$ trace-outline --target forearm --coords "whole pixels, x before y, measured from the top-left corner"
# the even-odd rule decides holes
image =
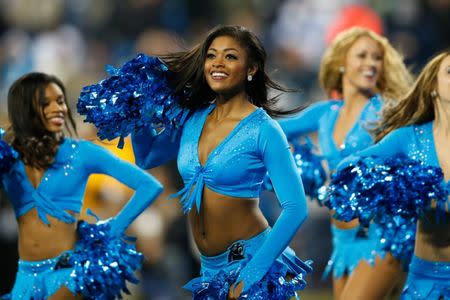
[[[152,178],[146,178],[142,180],[132,197],[119,213],[113,218],[113,223],[112,227],[119,232],[124,232],[133,221],[148,207],[149,207],[163,190],[163,186],[159,182]]]

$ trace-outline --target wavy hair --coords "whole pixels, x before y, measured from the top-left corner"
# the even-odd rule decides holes
[[[353,27],[338,34],[325,52],[321,62],[319,74],[319,81],[322,87],[330,97],[335,90],[342,94],[343,90],[342,83],[342,74],[338,68],[345,65],[348,51],[357,40],[362,37],[369,37],[380,45],[383,55],[383,67],[377,84],[377,88],[384,100],[396,100],[405,94],[409,88],[413,80],[412,76],[404,64],[402,55],[389,43],[387,39],[370,30],[359,27]]]
[[[436,96],[433,95],[437,88],[437,75],[441,64],[444,59],[450,55],[450,50],[446,50],[438,54],[427,63],[420,73],[410,90],[394,105],[388,106],[382,111],[382,115],[380,123],[378,127],[374,129],[375,139],[377,141],[381,140],[385,135],[398,128],[415,124],[420,124],[434,120],[435,116],[434,107],[434,103]]]
[[[66,124],[66,131],[71,135],[77,135],[76,126],[67,103],[65,87],[61,81],[55,76],[37,72],[33,72],[24,75],[15,81],[11,86],[8,92],[8,115],[11,124],[7,131],[5,138],[8,143],[17,150],[24,164],[40,169],[47,169],[54,161],[58,145],[62,143],[65,134],[56,134],[48,131],[43,122],[43,106],[45,102],[45,89],[50,83],[54,83],[61,88],[68,110],[67,118],[69,119],[70,129]]]
[[[270,116],[281,116],[299,111],[301,109],[297,109],[286,111],[280,111],[275,106],[279,95],[269,98],[268,93],[269,89],[276,90],[282,92],[291,92],[295,90],[285,88],[271,79],[265,71],[265,66],[267,55],[265,50],[261,42],[256,35],[244,27],[240,26],[220,25],[212,29],[201,43],[192,48],[191,50],[162,55],[160,57],[174,73],[173,83],[177,92],[182,93],[185,87],[190,87],[192,92],[190,97],[184,97],[181,105],[195,110],[201,107],[208,105],[216,96],[214,92],[208,85],[204,76],[204,65],[208,49],[215,38],[223,36],[228,36],[236,40],[246,51],[247,57],[250,65],[256,67],[257,69],[252,81],[245,81],[245,90],[254,105],[265,109]]]

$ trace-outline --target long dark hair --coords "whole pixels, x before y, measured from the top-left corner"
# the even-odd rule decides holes
[[[256,66],[257,70],[252,81],[246,81],[245,88],[251,102],[258,107],[263,107],[269,115],[276,117],[298,112],[301,108],[287,111],[278,110],[275,105],[278,100],[279,95],[269,98],[268,93],[269,89],[273,89],[281,92],[291,92],[296,90],[288,89],[275,82],[269,77],[265,71],[265,64],[267,56],[266,52],[261,42],[254,33],[242,26],[220,25],[212,29],[207,35],[203,42],[197,45],[190,50],[173,53],[159,56],[175,74],[172,80],[177,92],[182,93],[186,86],[191,88],[191,97],[184,97],[181,105],[194,110],[206,106],[215,98],[215,94],[208,85],[204,76],[204,65],[208,49],[215,38],[223,36],[228,36],[236,40],[246,51],[248,59],[250,65]]]
[[[77,134],[76,126],[67,103],[65,87],[61,81],[55,76],[37,72],[33,72],[24,75],[15,81],[10,88],[8,92],[8,114],[11,125],[7,132],[5,139],[18,151],[24,163],[33,167],[41,169],[46,169],[54,162],[54,158],[57,150],[57,146],[62,143],[65,134],[56,134],[48,131],[45,127],[42,119],[43,109],[43,105],[45,102],[45,90],[49,83],[54,83],[61,88],[68,110],[67,119],[68,117],[71,129],[66,124],[66,130],[70,135]]]

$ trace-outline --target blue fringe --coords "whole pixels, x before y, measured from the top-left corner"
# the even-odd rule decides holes
[[[99,138],[111,140],[120,136],[119,147],[123,147],[123,139],[131,133],[146,127],[151,127],[158,133],[167,130],[170,136],[175,129],[183,125],[189,113],[189,109],[183,108],[179,105],[180,97],[189,97],[189,92],[187,88],[179,95],[174,93],[174,89],[170,86],[169,81],[172,74],[164,63],[158,58],[141,54],[127,62],[121,68],[116,69],[111,66],[106,67],[107,71],[111,76],[96,84],[84,87],[78,99],[77,108],[79,113],[86,116],[85,122],[93,123],[97,127]]]
[[[290,280],[285,280],[286,272],[286,267],[281,264],[275,263],[261,281],[253,285],[245,294],[241,294],[239,299],[264,300],[284,300],[289,299],[292,297],[297,297],[296,292],[304,289],[306,285],[306,282],[303,278],[304,274],[300,273]],[[192,300],[226,300],[231,286],[237,279],[241,269],[239,268],[229,272],[221,271],[208,281],[203,281],[193,285]]]

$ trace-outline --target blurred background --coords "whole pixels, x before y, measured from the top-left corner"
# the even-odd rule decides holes
[[[317,75],[321,57],[327,45],[337,32],[352,25],[363,25],[385,35],[404,55],[408,66],[416,73],[432,55],[450,45],[450,0],[275,0],[84,0],[0,0],[0,126],[7,127],[6,92],[12,82],[26,72],[39,71],[55,74],[65,82],[72,110],[76,116],[80,137],[94,141],[109,149],[121,157],[130,161],[134,160],[129,140],[124,150],[116,149],[117,141],[106,142],[96,140],[95,129],[83,123],[75,108],[76,101],[82,87],[107,77],[103,66],[110,64],[117,67],[140,52],[153,55],[190,47],[202,38],[209,29],[218,24],[236,24],[248,27],[260,37],[269,53],[268,70],[274,79],[291,88],[300,88],[302,92],[283,96],[281,104],[287,107],[323,99],[324,95],[317,84]],[[134,295],[125,299],[190,299],[189,294],[181,289],[182,285],[198,274],[198,255],[189,235],[188,225],[176,201],[165,200],[166,196],[180,189],[181,183],[174,162],[149,171],[166,186],[164,194],[131,227],[129,232],[139,238],[138,247],[147,257],[139,285],[129,287]],[[314,258],[315,273],[307,278],[308,286],[301,299],[331,299],[331,283],[329,278],[322,280],[321,276],[331,250],[328,212],[310,201],[310,214],[291,245],[302,259]],[[14,280],[17,261],[17,239],[15,218],[7,201],[1,200],[0,208],[0,294],[8,292]],[[92,176],[86,192],[85,207],[91,207],[100,217],[107,217],[117,212],[130,196],[131,191],[111,179],[100,176]],[[275,221],[279,211],[275,196],[268,191],[261,194],[261,206],[269,221]]]

